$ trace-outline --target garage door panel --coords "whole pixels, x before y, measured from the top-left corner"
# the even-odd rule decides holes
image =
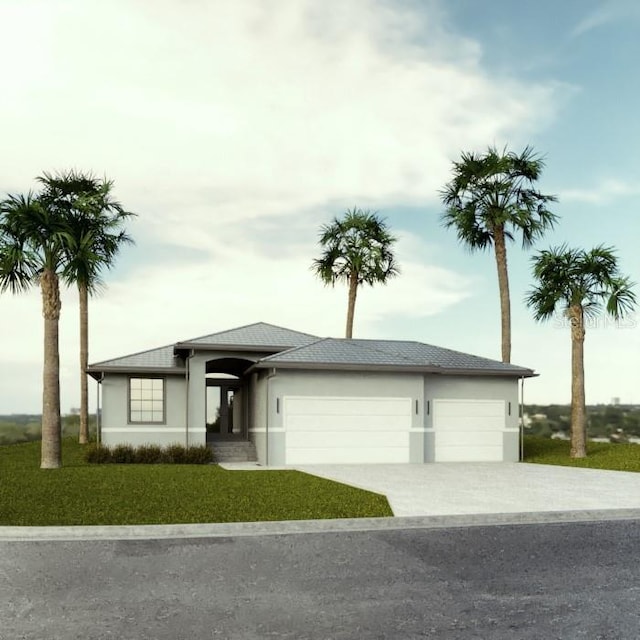
[[[341,414],[331,415],[287,415],[286,427],[288,431],[319,431],[328,432],[348,430],[355,431],[366,431],[377,430],[386,431],[391,430],[400,431],[409,429],[411,425],[411,416],[392,416],[354,415],[346,416]]]
[[[368,434],[364,436],[358,432],[335,432],[329,433],[311,432],[307,433],[293,432],[288,432],[286,436],[287,449],[302,448],[326,448],[355,449],[371,447],[409,447],[409,433],[399,434],[395,432],[377,432]]]
[[[503,415],[499,418],[482,416],[454,417],[448,416],[437,419],[438,431],[450,431],[455,432],[468,430],[471,428],[474,430],[488,430],[503,429],[505,421]]]
[[[391,464],[408,462],[407,450],[403,447],[396,448],[384,447],[361,447],[357,449],[342,449],[330,447],[324,448],[287,449],[287,464],[350,464],[383,463]]]
[[[436,418],[466,418],[470,417],[475,418],[485,417],[489,418],[491,417],[504,418],[505,412],[505,402],[502,400],[436,400],[434,408]]]
[[[306,415],[341,415],[364,416],[394,416],[400,414],[411,414],[411,402],[409,398],[344,398],[322,397],[285,397],[287,416]]]
[[[285,457],[287,464],[344,463],[404,463],[409,461],[409,433],[412,423],[412,398],[356,397],[300,397],[289,396],[283,398],[283,424],[285,432]]]
[[[434,407],[433,428],[435,433],[434,442],[434,457],[437,462],[493,461],[501,461],[503,457],[503,436],[506,425],[505,400],[445,399],[434,399]]]
[[[470,446],[475,447],[487,446],[502,447],[503,435],[502,431],[488,431],[484,432],[468,431],[460,431],[458,432],[438,432],[436,435],[436,445],[439,447],[451,447],[455,446],[466,447]]]
[[[466,447],[460,446],[448,447],[437,447],[437,462],[468,462],[472,461],[483,462],[498,462],[503,460],[502,446],[492,447]]]

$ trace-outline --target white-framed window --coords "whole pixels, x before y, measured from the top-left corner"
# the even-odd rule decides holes
[[[165,383],[164,378],[155,378],[145,377],[143,378],[133,377],[129,379],[129,423],[165,423],[165,400],[164,393]]]

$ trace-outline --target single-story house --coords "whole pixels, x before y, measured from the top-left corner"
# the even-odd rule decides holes
[[[517,461],[519,457],[520,428],[519,381],[536,374],[530,369],[414,341],[323,338],[261,322],[90,365],[87,372],[99,382],[101,441],[106,444],[179,443],[197,445],[227,441],[253,442],[259,463],[266,465],[322,463],[419,463],[445,461]]]

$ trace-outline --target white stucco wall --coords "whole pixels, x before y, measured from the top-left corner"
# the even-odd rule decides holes
[[[249,438],[255,445],[258,459],[262,464],[266,464],[267,456],[266,426],[267,410],[267,371],[263,370],[251,375],[250,382],[251,405],[249,431]]]
[[[165,424],[129,423],[128,418],[129,405],[128,400],[128,381],[131,376],[118,374],[106,374],[101,384],[102,405],[101,420],[101,432],[102,442],[107,445],[122,444],[131,444],[135,446],[142,444],[155,444],[164,445],[174,443],[186,444],[186,386],[184,376],[165,376]],[[156,374],[149,377],[164,377]]]
[[[235,358],[254,361],[265,355],[257,352],[205,351],[194,355],[188,359],[189,379],[188,403],[189,427],[190,444],[206,444],[206,366],[208,361],[220,358]]]
[[[505,401],[506,423],[506,429],[503,436],[504,461],[519,461],[519,404],[518,379],[486,376],[452,376],[424,375],[424,404],[429,406],[429,410],[425,417],[424,461],[429,462],[434,461],[435,439],[435,434],[433,430],[433,401],[439,399],[484,400],[501,400]]]
[[[337,396],[356,397],[407,397],[412,399],[412,424],[410,436],[410,462],[423,462],[424,449],[423,430],[424,419],[422,401],[424,394],[423,376],[419,374],[351,372],[290,370],[279,369],[268,382],[268,393],[262,404],[267,411],[268,419],[267,439],[268,455],[259,460],[265,465],[267,457],[269,466],[285,464],[285,451],[286,433],[283,427],[283,405],[282,398],[286,396],[322,396],[333,397]],[[418,412],[414,411],[416,399]]]

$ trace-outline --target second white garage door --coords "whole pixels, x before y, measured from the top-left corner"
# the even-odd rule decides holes
[[[505,402],[501,400],[470,400],[436,399],[433,403],[433,428],[435,432],[435,462],[503,461],[504,457],[503,442],[506,423]]]
[[[286,434],[286,464],[343,463],[409,463],[409,433],[412,417],[412,402],[410,398],[322,397],[291,396],[283,398],[283,424]]]

